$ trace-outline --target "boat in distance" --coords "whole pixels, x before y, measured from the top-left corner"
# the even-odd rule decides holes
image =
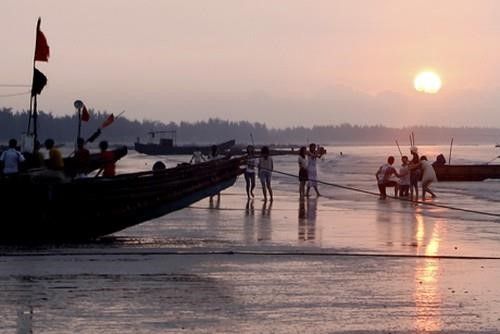
[[[458,182],[471,181],[483,181],[487,179],[500,179],[500,164],[485,164],[477,165],[479,164],[471,165],[450,165],[445,164],[441,165],[433,165],[437,178],[439,182],[448,181],[454,181]]]
[[[134,145],[134,147],[137,152],[149,155],[190,155],[194,153],[192,152],[199,151],[205,155],[209,155],[211,151],[212,146],[187,145],[185,146],[174,146],[167,140],[161,139],[159,144],[151,143],[144,144],[137,142]],[[235,145],[235,140],[230,140],[222,143],[216,144],[218,152],[221,153],[228,151],[231,147]]]
[[[176,137],[177,135],[175,130],[165,130],[163,131],[152,131],[148,133],[151,141],[147,143],[141,143],[139,137],[134,144],[134,148],[137,152],[149,155],[190,155],[199,150],[204,155],[208,155],[211,153],[213,145],[176,145]],[[235,140],[229,140],[215,145],[219,154],[227,153],[235,144]],[[151,142],[157,137],[155,136],[167,134],[171,138],[160,138],[158,143]]]
[[[243,171],[242,167],[243,157],[217,159],[194,165],[181,164],[174,168],[124,174],[108,178],[103,177],[75,179],[57,183],[41,178],[35,178],[28,173],[23,173],[14,178],[0,178],[0,207],[5,214],[2,220],[2,232],[0,239],[6,241],[73,241],[95,239],[164,215],[188,206],[208,196],[212,196],[233,185],[237,178]]]

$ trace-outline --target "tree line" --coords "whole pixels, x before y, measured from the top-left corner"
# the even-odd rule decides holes
[[[146,142],[147,133],[153,131],[174,130],[177,134],[177,142],[186,144],[193,143],[208,144],[234,139],[239,143],[250,143],[253,137],[256,144],[302,144],[313,141],[323,144],[383,144],[392,145],[396,139],[402,144],[407,144],[409,133],[414,132],[417,138],[417,142],[423,144],[440,144],[449,143],[451,138],[455,137],[455,143],[464,144],[493,144],[500,143],[500,128],[470,127],[451,127],[421,126],[396,128],[379,125],[366,126],[352,125],[347,123],[336,125],[319,125],[311,127],[268,128],[265,123],[242,121],[231,121],[216,119],[194,122],[165,123],[151,120],[131,120],[125,117],[119,117],[112,125],[104,129],[102,137],[114,143],[131,144],[139,137],[142,142]],[[76,115],[55,116],[51,113],[39,112],[39,139],[53,138],[57,142],[70,142],[74,140],[77,132],[77,119]],[[1,108],[0,113],[0,140],[4,143],[10,138],[19,138],[22,133],[26,132],[28,113],[24,111],[14,111],[10,108]],[[90,136],[104,121],[110,115],[105,112],[90,110],[90,121],[82,123],[82,133],[84,137]]]

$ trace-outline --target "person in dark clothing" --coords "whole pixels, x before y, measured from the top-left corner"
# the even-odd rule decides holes
[[[90,152],[89,150],[85,148],[85,140],[82,138],[78,138],[77,141],[77,149],[75,153],[75,159],[77,167],[77,177],[84,177],[88,174],[90,165]]]

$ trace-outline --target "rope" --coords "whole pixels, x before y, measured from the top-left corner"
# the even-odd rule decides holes
[[[499,256],[469,256],[447,255],[434,255],[402,254],[361,253],[331,252],[315,252],[299,251],[295,252],[287,251],[235,251],[231,250],[227,251],[174,251],[170,250],[160,251],[139,251],[135,250],[133,251],[103,252],[67,252],[63,253],[51,252],[23,253],[0,253],[0,257],[22,257],[29,256],[33,257],[60,256],[125,256],[123,255],[148,256],[170,255],[177,256],[202,256],[225,255],[272,256],[299,256],[322,257],[330,257],[334,256],[341,257],[367,257],[390,258],[407,258],[430,259],[465,260],[500,260]]]
[[[16,96],[27,95],[31,93],[31,91],[26,91],[28,92],[23,92],[8,94],[1,94],[0,97],[12,97]]]
[[[483,215],[495,217],[500,217],[500,214],[482,211],[469,209],[460,208],[447,205],[428,202],[416,200],[414,201],[410,199],[406,198],[396,197],[388,195],[387,198],[418,204],[458,211]],[[379,196],[380,194],[374,192],[356,188],[342,185],[334,183],[327,182],[319,180],[316,180],[317,183],[342,189],[357,192],[374,196]],[[299,179],[297,175],[276,170],[275,170],[271,172]]]
[[[9,88],[14,87],[29,87],[32,85],[26,84],[0,84],[0,87],[5,87]]]

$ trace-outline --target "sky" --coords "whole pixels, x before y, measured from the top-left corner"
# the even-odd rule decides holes
[[[21,110],[29,108],[29,96],[4,96],[30,90],[37,17],[42,17],[41,29],[47,38],[52,53],[48,63],[37,63],[37,67],[48,77],[48,83],[38,100],[39,108],[57,115],[74,113],[73,100],[82,99],[89,108],[116,113],[123,111],[128,118],[165,121],[198,121],[216,117],[227,120],[261,122],[271,127],[304,126],[347,123],[363,125],[413,126],[423,125],[500,127],[500,0],[428,0],[412,1],[390,0],[143,0],[28,1],[24,0],[3,0],[0,4],[0,40],[2,48],[0,60],[0,106]],[[434,70],[444,83],[438,94],[417,93],[413,86],[414,76],[424,70]],[[1,87],[8,84],[25,84],[29,87]]]

